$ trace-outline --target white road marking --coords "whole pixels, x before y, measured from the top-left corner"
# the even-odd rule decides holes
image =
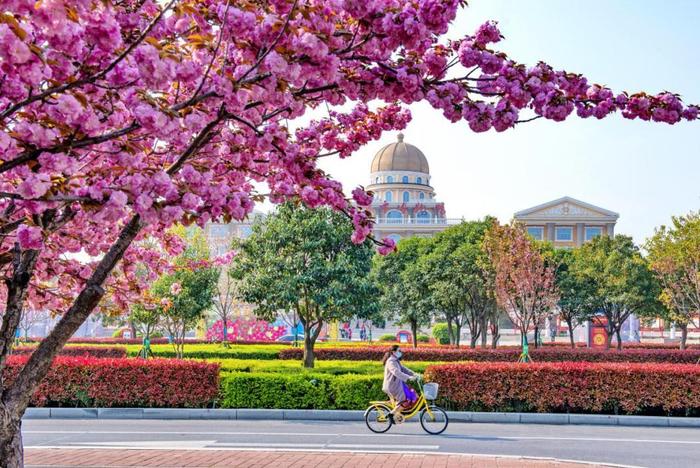
[[[74,443],[68,442],[71,446],[89,446],[95,448],[129,448],[133,449],[150,448],[157,448],[170,449],[179,448],[185,450],[195,448],[202,448],[216,443],[216,440],[179,440],[175,441],[115,441],[93,442],[78,442]]]

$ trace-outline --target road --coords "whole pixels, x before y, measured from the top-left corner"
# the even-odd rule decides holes
[[[410,422],[394,427],[386,434],[374,435],[360,422],[288,421],[146,420],[37,420],[23,421],[23,434],[25,447],[67,447],[125,449],[157,449],[274,450],[291,451],[295,450],[369,452],[419,452],[460,453],[541,457],[646,467],[700,467],[700,429],[602,426],[452,423],[444,434],[437,436],[425,435],[418,423]]]

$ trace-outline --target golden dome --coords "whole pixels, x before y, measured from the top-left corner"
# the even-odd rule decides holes
[[[389,144],[384,147],[376,153],[371,164],[371,172],[390,171],[409,171],[429,174],[429,167],[428,162],[424,154],[416,147],[403,141],[404,135],[399,133],[397,142]]]

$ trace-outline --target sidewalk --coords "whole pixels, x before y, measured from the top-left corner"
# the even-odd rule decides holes
[[[484,468],[521,468],[525,467],[542,468],[554,467],[559,468],[578,468],[607,465],[588,464],[556,460],[498,456],[421,454],[300,452],[213,450],[141,450],[87,449],[33,449],[26,450],[25,457],[26,468],[51,467],[98,467],[102,468],[123,467],[198,467],[292,468],[312,467],[335,468],[341,467],[360,468],[461,468],[465,467]]]

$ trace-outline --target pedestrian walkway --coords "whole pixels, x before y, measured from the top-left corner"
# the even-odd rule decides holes
[[[377,467],[382,468],[518,468],[528,467],[539,468],[579,468],[604,465],[587,464],[552,460],[527,458],[472,455],[410,454],[382,453],[355,453],[259,451],[219,450],[146,450],[128,449],[124,450],[102,449],[43,449],[31,448],[25,452],[25,464],[26,468],[51,467],[98,467],[102,468],[123,467],[188,467],[202,468],[206,467],[291,468],[315,467],[332,468],[346,467],[355,468]]]

